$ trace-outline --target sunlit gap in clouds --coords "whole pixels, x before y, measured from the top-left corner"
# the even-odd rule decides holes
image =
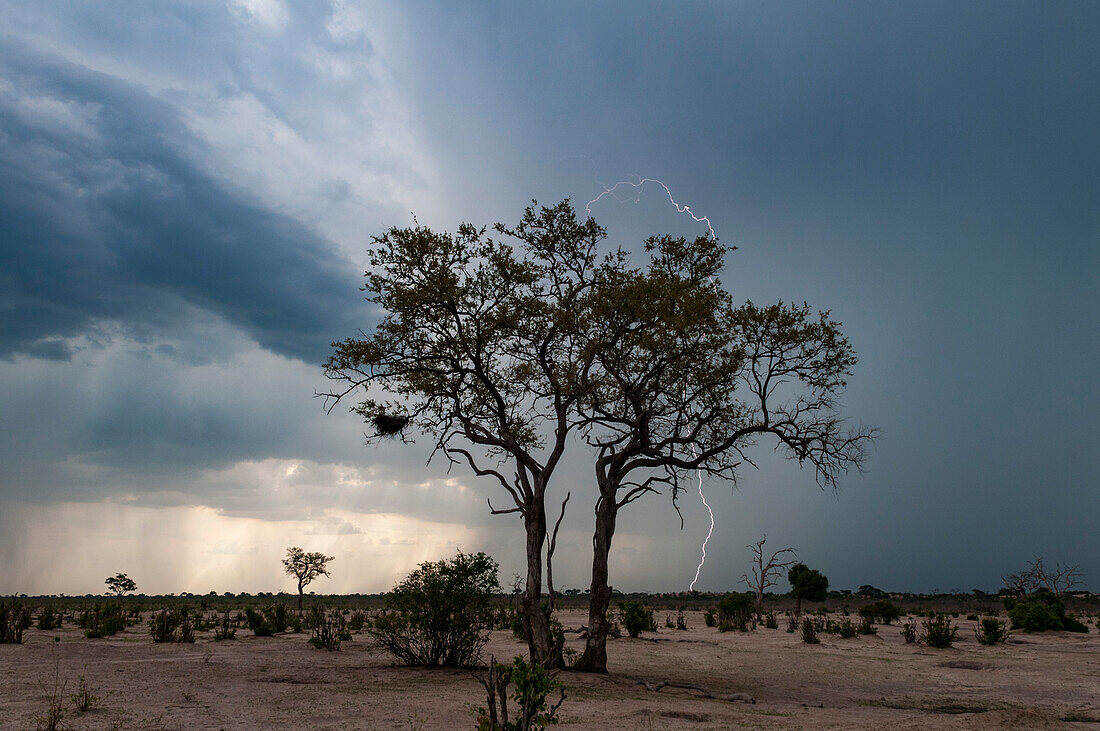
[[[9,537],[0,548],[0,564],[8,567],[3,593],[52,594],[104,593],[103,578],[118,571],[129,573],[144,594],[179,593],[293,591],[292,582],[283,574],[280,559],[289,545],[300,545],[336,556],[331,566],[332,577],[320,580],[314,588],[318,593],[374,593],[387,590],[420,562],[439,558],[481,543],[480,530],[456,524],[422,520],[402,515],[331,510],[318,520],[267,520],[227,515],[207,506],[152,507],[114,502],[83,503],[67,502],[43,505],[11,504],[0,519],[0,532]]]

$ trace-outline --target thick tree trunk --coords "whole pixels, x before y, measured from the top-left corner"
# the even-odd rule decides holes
[[[541,500],[537,500],[527,510],[525,520],[526,535],[527,569],[526,585],[522,605],[531,661],[546,667],[557,667],[561,665],[561,656],[560,647],[555,653],[551,636],[549,620],[541,605],[542,571],[542,554],[547,532],[546,525],[545,506]]]
[[[607,661],[606,644],[609,626],[607,614],[611,598],[611,590],[608,579],[608,559],[614,532],[618,508],[612,491],[610,495],[604,495],[597,504],[595,529],[593,537],[593,562],[590,595],[589,620],[585,650],[573,668],[579,671],[607,673]]]

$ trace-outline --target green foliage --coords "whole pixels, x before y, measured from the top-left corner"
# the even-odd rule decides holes
[[[713,607],[704,611],[704,618],[705,626],[710,627],[716,626],[716,611]]]
[[[813,620],[807,617],[802,619],[800,627],[802,641],[808,644],[818,644],[820,641],[817,636],[817,627]]]
[[[414,665],[466,667],[476,664],[494,618],[492,599],[500,591],[496,562],[485,553],[465,554],[459,551],[453,559],[422,563],[385,597],[386,610],[375,617],[368,631],[384,648],[405,664]]]
[[[657,627],[653,610],[637,599],[625,602],[619,602],[618,607],[619,619],[631,638],[638,638],[643,631],[657,632]]]
[[[333,609],[326,612],[323,608],[315,607],[311,611],[311,617],[309,623],[312,633],[309,643],[316,648],[336,651],[340,649],[342,641],[351,640],[351,634],[347,627],[347,622],[342,612]]]
[[[680,609],[677,616],[676,623],[676,629],[683,631],[688,629],[685,616],[683,609]]]
[[[362,611],[357,611],[352,613],[351,613],[347,620],[347,629],[351,632],[358,632],[363,629],[368,620],[368,617],[366,613]]]
[[[764,626],[769,629],[778,629],[778,622],[776,614],[774,611],[770,611],[764,614]]]
[[[237,630],[236,623],[232,620],[228,608],[220,616],[214,628],[213,640],[218,641],[222,641],[235,639]]]
[[[860,621],[857,627],[858,634],[863,635],[869,635],[876,634],[877,630],[869,617],[861,617]]]
[[[522,656],[517,656],[511,666],[492,661],[489,670],[478,678],[487,692],[487,707],[479,707],[477,721],[479,731],[527,731],[546,728],[559,722],[556,714],[565,697],[563,684],[551,673],[538,664],[526,662]],[[516,705],[518,713],[517,718],[509,719],[507,688],[509,684],[515,686],[511,698]],[[550,706],[546,698],[556,690],[560,693],[558,702]]]
[[[975,627],[975,636],[979,643],[985,645],[993,645],[1006,642],[1010,634],[1008,623],[995,617],[983,617]]]
[[[280,602],[270,604],[263,608],[261,613],[249,608],[245,610],[246,621],[250,630],[257,636],[271,636],[276,633],[285,632],[289,624],[289,613],[285,604]]]
[[[950,647],[956,638],[958,629],[954,624],[949,614],[944,613],[923,619],[923,626],[922,641],[930,647],[939,649]]]
[[[195,642],[194,623],[187,608],[173,609],[165,608],[153,614],[149,622],[150,633],[155,643],[191,643]]]
[[[729,631],[735,629],[739,631],[747,631],[749,619],[754,612],[755,598],[751,593],[744,593],[734,592],[727,595],[720,600],[716,608],[717,612],[718,627],[720,631]]]
[[[63,619],[63,613],[55,610],[51,607],[44,607],[40,612],[36,626],[37,629],[45,631],[61,628]]]
[[[0,644],[22,644],[24,631],[31,626],[31,614],[29,609],[24,606],[18,601],[14,599],[5,602],[0,600]]]
[[[78,713],[84,713],[90,710],[99,703],[101,697],[93,692],[89,687],[83,672],[78,678],[77,690],[71,697],[74,707]]]
[[[906,644],[911,644],[917,642],[917,625],[915,620],[908,620],[902,624],[901,634]]]
[[[127,623],[122,607],[116,603],[109,602],[103,605],[97,604],[92,608],[83,610],[77,620],[77,625],[85,630],[84,635],[88,638],[99,638],[115,635],[126,627]]]
[[[792,594],[801,601],[822,601],[826,598],[829,584],[828,579],[818,571],[809,568],[804,564],[799,563],[791,567],[788,573],[788,580],[791,585]]]
[[[864,606],[859,609],[859,615],[866,618],[872,622],[880,622],[888,625],[901,616],[901,608],[886,600],[879,600]]]
[[[1074,632],[1087,632],[1088,628],[1073,616],[1066,614],[1064,604],[1058,596],[1046,589],[1039,589],[1030,595],[1019,598],[1005,598],[1005,605],[1012,623],[1012,629],[1022,629],[1028,632],[1052,630],[1062,630]]]
[[[857,628],[848,617],[844,617],[833,625],[833,631],[839,636],[843,638],[853,638],[857,636]]]

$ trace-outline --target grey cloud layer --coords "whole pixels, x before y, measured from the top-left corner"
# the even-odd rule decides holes
[[[101,319],[143,327],[179,322],[183,303],[217,314],[275,353],[318,363],[330,342],[362,324],[354,266],[331,245],[298,221],[271,211],[204,173],[187,151],[199,145],[167,105],[124,83],[8,42],[0,50],[4,86],[0,91],[0,255],[0,312],[0,356],[26,355],[64,359],[72,353],[64,340],[87,332]]]

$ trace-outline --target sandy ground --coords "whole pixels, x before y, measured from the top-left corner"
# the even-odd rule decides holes
[[[961,619],[958,643],[945,651],[904,644],[896,626],[880,627],[878,635],[845,639],[823,634],[820,646],[809,646],[782,629],[724,633],[705,627],[700,613],[688,613],[688,631],[663,630],[639,639],[621,638],[609,643],[610,676],[561,673],[568,695],[560,711],[562,728],[666,729],[707,728],[977,728],[1071,726],[1100,729],[1100,638],[1094,628],[1086,635],[1064,633],[1014,634],[1007,646],[984,647],[973,638],[973,623]],[[215,643],[203,632],[194,645],[154,645],[143,623],[111,638],[87,640],[71,625],[53,632],[28,631],[24,645],[0,645],[0,727],[33,729],[47,706],[56,670],[68,698],[83,672],[92,691],[103,697],[98,708],[81,715],[69,708],[64,723],[74,729],[147,728],[474,729],[473,707],[485,701],[480,687],[468,672],[398,667],[362,633],[336,653],[307,646],[305,633],[258,638],[241,629],[236,640]],[[716,694],[749,693],[757,702],[750,704],[705,698],[690,690],[648,691],[640,682],[669,680],[700,685]],[[506,632],[495,632],[486,652],[508,660],[526,649]],[[579,611],[561,615],[566,628],[579,626],[585,619]],[[1065,718],[1095,719],[1066,725]],[[580,650],[582,641],[569,639],[569,645]]]

